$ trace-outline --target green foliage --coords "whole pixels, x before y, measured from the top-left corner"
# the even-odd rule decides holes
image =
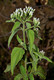
[[[25,69],[21,64],[20,69],[20,71],[23,77],[23,80],[28,80],[28,77]]]
[[[26,25],[28,29],[31,28],[31,24],[27,22]]]
[[[37,63],[38,62],[34,61],[32,63],[32,72],[35,72],[37,69]]]
[[[28,30],[27,32],[29,44],[29,46],[30,54],[32,51],[32,49],[34,41],[34,31],[32,30]]]
[[[15,20],[14,20],[10,19],[12,20],[8,20],[5,22],[15,22]]]
[[[43,80],[47,79],[46,78],[45,72],[46,73],[42,67],[40,66],[38,66],[37,73],[38,77],[39,75],[41,79]]]
[[[14,31],[13,31],[10,36],[8,42],[8,48],[13,37],[16,33],[18,30],[18,29]]]
[[[38,19],[34,17],[33,20],[34,21],[31,21],[31,19],[35,10],[36,9],[31,8],[33,7],[27,7],[27,6],[22,10],[21,8],[17,9],[16,10],[16,11],[12,13],[10,17],[11,17],[11,20],[6,21],[9,22],[14,22],[14,25],[11,31],[11,34],[8,41],[8,48],[9,46],[11,41],[14,35],[20,30],[22,30],[23,34],[23,39],[21,39],[18,35],[17,33],[17,38],[16,36],[18,43],[21,45],[18,47],[14,47],[11,54],[11,66],[12,67],[8,66],[7,67],[5,71],[6,72],[10,70],[11,67],[11,71],[12,75],[14,74],[14,69],[17,64],[19,65],[20,72],[18,74],[14,79],[15,80],[22,80],[20,79],[26,80],[30,80],[28,79],[33,80],[34,80],[34,75],[36,75],[40,76],[41,79],[44,80],[46,79],[45,73],[42,67],[40,66],[38,66],[38,64],[41,59],[45,59],[50,62],[52,63],[52,62],[48,57],[44,56],[44,52],[45,53],[42,49],[42,51],[39,51],[39,49],[34,43],[35,38],[37,38],[41,39],[42,38],[38,36],[38,33],[40,32],[38,32],[40,28],[39,24],[40,25],[39,17]],[[32,22],[32,25],[31,23],[30,23],[28,22]],[[21,23],[22,25],[23,26],[20,25]],[[28,41],[26,39],[27,37]],[[28,62],[29,61],[31,62]]]
[[[23,41],[22,43],[22,41],[17,34],[17,40],[24,49],[27,50],[26,45]]]
[[[22,41],[17,34],[17,39],[20,44],[22,43]]]
[[[44,59],[52,63],[51,59],[50,59],[47,57],[40,53],[34,52],[34,54],[38,56],[40,59]]]
[[[22,58],[25,52],[22,48],[15,47],[12,51],[11,56],[11,71],[13,75],[14,69],[17,64]]]
[[[7,65],[7,67],[4,72],[6,73],[7,72],[11,70],[11,65],[9,65],[11,64]]]
[[[21,80],[22,79],[22,75],[20,74],[19,74],[13,79],[16,80]]]
[[[34,80],[33,74],[31,73],[30,72],[29,77],[30,80]]]
[[[31,66],[28,67],[28,72],[32,71],[31,70]]]
[[[17,21],[16,21],[12,29],[12,32],[16,30],[18,28],[19,28],[21,23]]]
[[[39,48],[35,45],[33,45],[33,51],[38,52],[39,52]]]

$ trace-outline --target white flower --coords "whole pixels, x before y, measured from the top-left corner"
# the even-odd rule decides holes
[[[13,18],[13,13],[9,16],[12,18]]]
[[[20,16],[22,17],[23,15],[23,11]]]
[[[43,51],[43,50],[39,52],[44,55],[46,53]]]
[[[18,10],[17,8],[15,12],[16,12],[17,14]]]
[[[36,9],[32,10],[35,11],[35,10]]]
[[[33,21],[36,21],[36,18],[34,16]]]
[[[29,14],[31,17],[33,14],[32,10]]]
[[[17,13],[20,14],[20,12]]]
[[[38,31],[38,28],[36,28],[36,31]]]
[[[28,13],[28,9],[27,8],[26,13]]]
[[[25,8],[22,10],[25,11]]]
[[[40,22],[39,18],[35,18],[35,16],[33,19],[33,23],[38,26],[39,24],[40,26]]]
[[[29,7],[26,6],[25,8],[27,9]]]
[[[22,8],[19,9],[22,10]]]
[[[32,17],[35,10],[31,7],[27,7],[27,5],[24,9],[20,8],[16,9],[15,12],[11,14],[11,18],[15,18],[20,17],[21,18],[22,17],[27,17],[25,16],[29,17]],[[24,15],[24,16],[23,16],[23,15]]]

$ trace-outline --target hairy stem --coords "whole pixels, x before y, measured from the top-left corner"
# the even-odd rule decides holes
[[[27,72],[27,63],[26,65],[27,61],[27,55],[25,55],[25,69]]]
[[[25,23],[23,23],[23,38],[25,44]]]
[[[26,43],[25,38],[25,23],[23,23],[23,35],[24,45]],[[25,55],[25,70],[27,70],[27,63],[26,65],[27,61],[27,55]]]

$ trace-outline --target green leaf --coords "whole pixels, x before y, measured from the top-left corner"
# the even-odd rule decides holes
[[[32,22],[32,19],[31,21],[29,18],[25,20],[27,21],[25,22]]]
[[[8,64],[6,69],[4,71],[5,73],[11,71],[11,66],[12,65]]]
[[[45,56],[43,56],[43,59],[47,60],[47,61],[52,63],[52,60]]]
[[[22,48],[15,47],[12,51],[11,56],[11,71],[13,75],[14,69],[17,64],[22,58],[25,52]]]
[[[31,57],[32,57],[35,62],[36,60],[36,58],[34,54],[32,53],[31,52]]]
[[[22,79],[22,75],[20,74],[19,74],[13,79],[16,80],[21,80]]]
[[[32,53],[31,52],[32,59],[33,57],[32,66],[32,72],[36,71],[37,69],[38,60],[39,60],[37,55],[36,55]]]
[[[12,20],[8,20],[5,22],[15,22],[15,20],[14,20],[10,19]]]
[[[26,25],[28,29],[31,28],[31,24],[27,22],[26,21]]]
[[[21,65],[20,68],[21,73],[23,77],[23,80],[28,80],[28,77],[25,69],[23,65]]]
[[[37,69],[37,62],[33,61],[32,64],[33,71],[36,71]]]
[[[8,48],[13,37],[16,33],[18,30],[18,29],[14,31],[13,31],[10,36],[8,40]]]
[[[30,72],[29,77],[30,80],[34,80],[33,74],[31,73]]]
[[[27,50],[26,45],[23,41],[21,44],[25,50]]]
[[[22,45],[20,46],[24,46],[22,47],[27,50],[26,45],[23,41],[22,43],[22,41],[17,34],[17,38],[18,42]]]
[[[34,43],[33,46],[34,51],[39,52],[39,49]]]
[[[29,42],[29,46],[30,54],[32,51],[34,40],[34,31],[32,30],[28,30],[27,33]]]
[[[28,67],[28,72],[32,71],[31,70],[31,66]]]
[[[19,28],[19,27],[21,23],[17,21],[16,21],[12,29],[12,32],[18,28]]]
[[[38,30],[34,29],[35,33],[35,37],[38,38]]]
[[[40,76],[41,79],[45,80],[46,78],[46,73],[44,69],[40,66],[38,66],[37,75]]]
[[[40,53],[34,52],[37,56],[39,56],[40,59],[44,59],[52,63],[52,60]]]
[[[20,44],[22,41],[17,34],[17,39]]]
[[[35,33],[35,37],[41,40],[43,39],[38,35],[38,31],[35,29],[34,28]]]

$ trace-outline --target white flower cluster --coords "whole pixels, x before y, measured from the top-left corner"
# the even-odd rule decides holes
[[[39,52],[44,55],[46,53],[43,51],[43,50]]]
[[[34,16],[33,21],[34,25],[40,26],[38,25],[40,25],[40,21],[39,18],[35,18]]]
[[[31,8],[33,7],[27,7],[27,5],[24,9],[20,8],[15,10],[16,11],[11,14],[11,18],[16,18],[21,17],[19,18],[24,17],[32,17],[35,10],[36,9]]]

